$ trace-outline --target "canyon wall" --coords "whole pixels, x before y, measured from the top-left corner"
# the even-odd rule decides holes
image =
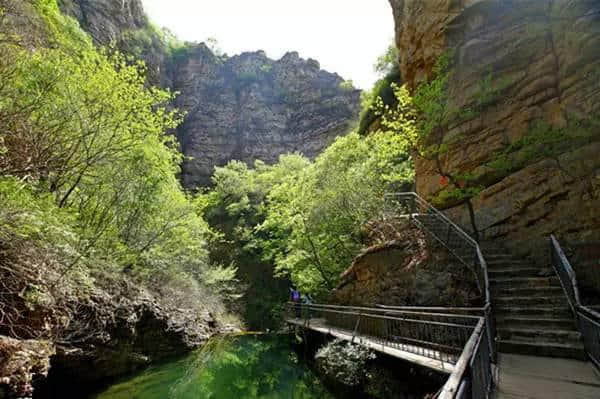
[[[262,51],[244,53],[230,57],[217,55],[204,44],[182,43],[171,49],[165,41],[167,34],[151,26],[144,13],[141,0],[60,0],[62,10],[78,20],[82,28],[91,34],[97,44],[104,45],[115,43],[123,52],[143,58],[147,63],[150,82],[180,93],[174,105],[186,113],[185,120],[176,133],[186,159],[182,169],[182,181],[185,186],[192,189],[209,184],[215,166],[221,166],[234,159],[252,164],[256,159],[274,164],[280,155],[289,152],[299,152],[312,159],[330,144],[336,136],[344,134],[352,128],[358,117],[361,91],[349,87],[339,75],[322,70],[317,60],[303,59],[295,52],[289,52],[278,60],[269,59]]]
[[[358,112],[359,90],[341,88],[343,80],[337,75],[323,71],[315,60],[302,60],[296,52],[288,53],[278,61],[267,58],[264,52],[245,53],[222,60],[214,56],[206,46],[200,44],[189,50],[189,54],[176,64],[173,81],[173,88],[181,93],[176,102],[177,107],[188,112],[185,122],[178,128],[178,135],[184,154],[194,158],[185,163],[183,169],[183,182],[188,188],[208,184],[215,165],[220,166],[232,159],[240,160],[250,163],[259,159],[269,163],[276,162],[280,154],[297,151],[312,158],[329,145],[335,137],[348,131]]]
[[[449,106],[476,111],[447,125],[442,137],[448,150],[440,156],[442,171],[458,176],[473,176],[471,185],[477,188],[477,195],[472,199],[478,230],[488,239],[499,239],[514,250],[540,255],[548,253],[547,235],[557,234],[566,247],[600,245],[600,126],[600,2],[592,0],[390,0],[396,21],[396,40],[400,56],[399,63],[402,77],[412,91],[432,77],[434,66],[441,55],[448,54],[450,63]],[[447,188],[435,162],[419,159],[416,163],[416,184],[418,193],[431,200],[438,198],[438,204],[465,225],[469,225],[467,208],[449,200],[440,202],[438,194]]]

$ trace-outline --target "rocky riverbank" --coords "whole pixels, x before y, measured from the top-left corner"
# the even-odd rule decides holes
[[[54,298],[50,307],[22,303],[21,313],[36,315],[47,313],[44,322],[38,325],[28,325],[26,319],[13,328],[13,333],[20,332],[29,339],[12,338],[0,334],[0,398],[19,398],[24,397],[47,398],[80,398],[95,388],[118,377],[126,375],[165,359],[184,354],[200,346],[213,336],[239,330],[236,326],[219,323],[215,316],[207,310],[198,308],[180,308],[169,305],[167,300],[138,287],[130,281],[105,281],[109,286],[94,289],[84,297]],[[3,328],[1,334],[11,333],[10,329]]]

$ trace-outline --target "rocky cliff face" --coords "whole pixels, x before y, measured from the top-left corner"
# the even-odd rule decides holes
[[[335,302],[345,305],[372,306],[379,304],[395,306],[468,306],[481,305],[481,298],[475,282],[475,277],[472,272],[458,261],[444,248],[405,219],[371,222],[377,226],[378,235],[370,237],[365,248],[354,260],[351,266],[342,274],[340,283],[333,293],[332,298]]]
[[[593,0],[530,0],[526,1],[466,0],[390,0],[396,20],[396,39],[400,56],[399,64],[404,81],[413,89],[431,76],[435,62],[442,53],[450,53],[452,72],[449,87],[451,105],[458,109],[479,108],[474,115],[451,124],[443,134],[449,151],[441,159],[444,170],[456,175],[476,176],[474,184],[483,190],[473,199],[478,227],[489,238],[500,238],[515,249],[540,253],[547,253],[546,235],[557,233],[566,243],[600,242],[600,158],[596,155],[600,149],[600,2]],[[416,163],[417,191],[431,200],[443,189],[443,181],[434,162],[420,160]],[[461,207],[449,211],[466,225],[467,212]],[[494,89],[483,93],[484,85]],[[541,156],[531,156],[536,150]],[[453,206],[448,202],[441,206]]]
[[[173,88],[181,93],[175,105],[188,113],[184,122],[177,133],[185,155],[193,158],[185,163],[183,169],[183,182],[188,188],[208,184],[214,168],[235,159],[251,163],[255,160],[262,160],[269,163],[276,162],[281,153],[298,152],[312,158],[331,143],[336,136],[345,133],[350,127],[358,112],[359,94],[357,90],[340,88],[343,81],[338,75],[322,71],[317,61],[301,59],[297,53],[291,52],[276,61],[267,58],[264,52],[246,53],[225,59],[216,58],[207,47],[201,44],[188,50],[188,54],[174,66],[173,79]]]
[[[63,12],[72,16],[79,21],[81,28],[90,34],[97,44],[107,45],[112,42],[116,42],[120,40],[126,32],[137,29],[142,29],[148,25],[148,21],[144,13],[141,0],[59,0],[59,4]]]
[[[177,133],[184,155],[188,158],[183,166],[182,181],[187,188],[194,188],[209,184],[215,166],[221,166],[234,159],[251,163],[259,159],[271,164],[277,160],[279,155],[288,152],[299,152],[309,157],[314,157],[334,140],[336,136],[347,132],[358,117],[360,94],[358,90],[340,87],[344,80],[338,75],[321,70],[318,61],[301,59],[297,53],[291,51],[278,61],[270,59],[261,51],[230,57],[219,57],[203,44],[187,45],[176,50],[168,49],[150,26],[143,12],[141,0],[60,0],[63,11],[79,20],[82,27],[93,36],[96,43],[104,45],[114,41],[123,51],[139,56],[147,62],[151,82],[181,93],[174,104],[187,114],[184,123],[178,129]]]

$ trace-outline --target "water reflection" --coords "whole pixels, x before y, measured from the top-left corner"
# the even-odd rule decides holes
[[[250,398],[279,399],[333,399],[333,397],[290,347],[288,338],[280,336],[266,336],[241,336],[225,338],[211,341],[201,350],[184,359],[152,368],[139,375],[121,383],[114,385],[96,397],[98,399],[242,399]]]

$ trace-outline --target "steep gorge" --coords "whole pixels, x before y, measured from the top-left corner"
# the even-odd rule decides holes
[[[84,397],[92,390],[108,381],[201,346],[211,337],[237,330],[237,321],[228,322],[213,312],[218,306],[210,292],[194,293],[180,286],[174,290],[169,279],[155,285],[143,283],[132,272],[133,264],[118,264],[117,256],[106,258],[108,266],[96,259],[82,267],[82,275],[70,273],[80,258],[71,263],[40,243],[38,236],[23,238],[4,231],[4,223],[0,228],[0,262],[3,291],[0,296],[0,397],[30,397],[35,392],[36,397]],[[340,76],[321,70],[317,60],[302,60],[296,52],[290,52],[278,61],[271,60],[261,51],[230,57],[217,55],[203,44],[181,43],[171,46],[164,34],[149,24],[140,0],[120,0],[80,1],[58,0],[62,12],[74,17],[97,45],[115,46],[126,55],[143,59],[148,67],[147,83],[180,92],[172,104],[188,114],[175,133],[186,158],[181,178],[186,187],[192,189],[209,184],[214,167],[235,159],[251,163],[259,159],[269,163],[277,162],[279,154],[296,151],[313,158],[339,135],[346,133],[357,116],[360,91],[348,86]],[[24,54],[35,54],[37,49],[57,49],[75,57],[60,39],[71,43],[81,39],[90,48],[89,41],[74,21],[63,18],[53,0],[1,0],[0,4],[1,40],[15,37],[15,47],[22,48]],[[19,217],[25,213],[16,202],[17,213],[5,203],[3,215],[20,216],[5,223],[21,223]],[[34,194],[42,198],[45,187],[40,186]],[[52,229],[52,222],[43,222],[43,228]],[[30,180],[35,183],[35,177],[25,176],[22,181]]]
[[[449,55],[452,73],[449,85],[449,106],[473,111],[452,121],[441,134],[446,150],[438,163],[424,159],[416,159],[416,190],[468,227],[468,213],[458,199],[442,195],[449,187],[441,171],[461,177],[477,190],[472,200],[477,228],[486,239],[497,240],[525,254],[547,253],[545,237],[554,232],[574,247],[597,248],[600,241],[600,221],[597,210],[600,203],[599,123],[600,85],[600,10],[595,1],[496,1],[390,0],[395,13],[401,79],[412,91],[432,77],[435,64],[442,55]],[[347,86],[340,76],[321,70],[317,61],[301,59],[294,51],[273,61],[260,51],[226,58],[202,44],[168,45],[161,33],[154,30],[144,15],[140,0],[60,0],[63,11],[75,17],[97,44],[115,43],[123,52],[143,58],[149,67],[149,82],[181,93],[172,104],[188,113],[175,133],[186,158],[181,178],[188,189],[209,185],[213,169],[235,158],[250,164],[257,160],[275,164],[280,154],[297,151],[313,158],[353,124],[358,110],[359,92]],[[5,374],[21,368],[23,380],[9,381],[23,395],[30,393],[32,380],[48,372],[48,359],[52,357],[61,382],[72,376],[94,384],[203,343],[210,335],[229,331],[210,312],[196,313],[160,303],[165,300],[134,289],[126,276],[120,284],[96,275],[104,290],[91,295],[88,303],[66,303],[80,312],[63,316],[85,321],[89,311],[103,333],[88,339],[79,347],[56,346],[44,341],[18,341],[0,336],[0,356],[11,359]],[[368,305],[382,304],[459,305],[479,304],[480,300],[462,268],[431,247],[418,231],[402,225],[402,234],[369,243],[343,276],[334,297],[339,303]],[[597,264],[589,263],[586,270],[577,270],[592,276]],[[90,371],[85,364],[101,365]]]

